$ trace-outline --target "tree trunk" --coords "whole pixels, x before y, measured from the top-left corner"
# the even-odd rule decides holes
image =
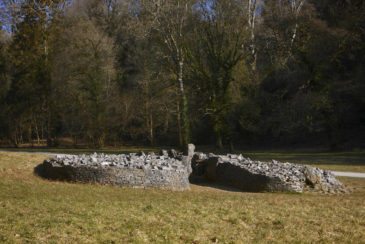
[[[217,132],[216,145],[218,149],[222,149],[223,147],[222,136],[220,132]]]
[[[19,141],[18,139],[19,143],[20,144],[24,144],[23,133],[22,129],[19,129]]]
[[[154,146],[154,138],[153,123],[153,116],[151,112],[150,111],[149,118],[150,116],[149,121],[150,123],[149,124],[150,132],[149,130],[150,136],[150,140],[151,146]]]
[[[53,145],[53,140],[51,134],[51,114],[48,110],[47,113],[47,145],[48,147],[52,147]],[[49,108],[46,109],[49,110]]]
[[[28,139],[31,145],[31,147],[35,146],[33,144],[32,136],[33,132],[32,131],[32,127],[31,122],[28,128]]]
[[[44,125],[45,124],[41,123],[41,139],[44,140]]]
[[[38,121],[34,120],[35,131],[37,139],[37,144],[40,145],[40,138],[39,131],[38,127],[37,122]]]
[[[188,115],[188,106],[185,92],[184,87],[183,75],[184,67],[184,58],[181,57],[179,63],[179,67],[178,78],[180,89],[181,103],[182,111],[181,109],[182,131],[182,141],[181,146],[184,146],[188,144],[190,139],[190,133]]]
[[[256,69],[257,57],[255,41],[255,27],[256,15],[256,11],[257,1],[255,0],[249,0],[248,6],[249,14],[248,19],[248,23],[251,33],[251,52],[253,60],[252,59],[251,67],[254,72]]]
[[[298,23],[296,23],[294,28],[293,30],[293,34],[291,39],[290,54],[291,54],[292,49],[297,35]]]
[[[14,134],[10,137],[14,147],[18,148],[19,142],[17,134],[17,129]]]
[[[164,131],[163,129],[164,134],[168,134],[167,133],[169,129],[169,118],[170,114],[168,110],[166,113],[166,114],[164,126]]]
[[[73,137],[73,146],[76,147],[77,147],[78,141],[78,139],[76,135],[71,137]]]
[[[306,2],[306,0],[302,0],[298,2],[294,1],[292,1],[292,11],[295,17],[295,22],[296,20],[295,26],[293,30],[293,34],[290,41],[289,58],[291,55],[293,46],[297,36],[297,32],[299,27],[298,22],[298,17],[300,13],[302,8]]]
[[[181,124],[181,115],[180,106],[180,102],[178,99],[177,104],[177,122],[178,128],[179,140],[179,144],[181,148],[183,145],[182,129]]]
[[[103,148],[105,144],[105,134],[106,133],[102,132],[98,139],[98,148]]]

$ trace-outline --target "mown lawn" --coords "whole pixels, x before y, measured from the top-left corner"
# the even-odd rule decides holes
[[[108,186],[54,182],[41,179],[33,174],[33,168],[47,156],[36,154],[10,153],[0,152],[0,242],[11,243],[31,242],[36,243],[48,242],[59,243],[149,243],[153,242],[166,243],[209,243],[213,242],[226,243],[266,243],[298,242],[311,243],[325,242],[348,243],[360,243],[365,241],[365,179],[340,179],[353,189],[353,193],[346,195],[289,194],[255,193],[246,193],[220,190],[211,187],[193,186],[190,192],[177,192],[123,188]]]

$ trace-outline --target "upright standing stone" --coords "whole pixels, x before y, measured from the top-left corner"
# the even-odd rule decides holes
[[[192,169],[191,162],[195,152],[195,145],[193,144],[188,144],[185,150],[184,155],[182,158],[183,165],[184,164],[187,168],[189,174],[193,173],[192,172]]]
[[[191,157],[191,159],[194,155],[195,151],[195,145],[193,144],[188,144],[187,147],[187,156]]]

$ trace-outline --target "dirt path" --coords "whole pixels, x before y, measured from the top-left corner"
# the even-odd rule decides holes
[[[357,178],[365,178],[365,173],[348,172],[333,171],[331,172],[336,176],[346,177]]]

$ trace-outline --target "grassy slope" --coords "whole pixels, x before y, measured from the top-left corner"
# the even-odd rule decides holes
[[[29,241],[38,243],[49,241],[69,243],[94,242],[135,242],[139,243],[159,242],[204,243],[217,241],[222,242],[278,242],[335,242],[342,243],[346,242],[361,243],[365,238],[365,206],[365,180],[342,179],[355,190],[352,194],[344,196],[334,196],[307,194],[283,194],[230,192],[216,189],[193,186],[191,192],[177,192],[120,188],[116,187],[55,182],[43,180],[33,175],[32,168],[44,159],[45,155],[0,152],[0,242],[24,242]]]

